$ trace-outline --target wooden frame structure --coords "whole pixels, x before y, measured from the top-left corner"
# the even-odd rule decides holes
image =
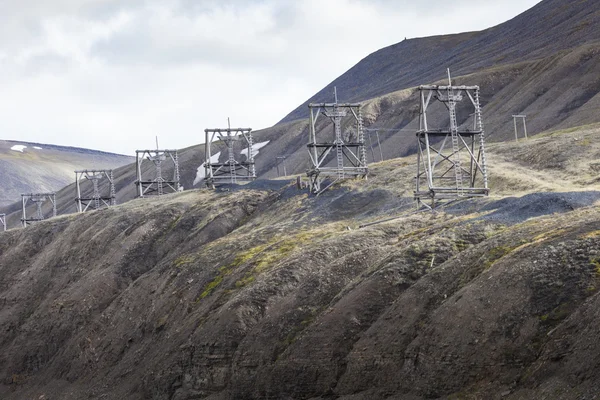
[[[240,182],[248,182],[256,179],[255,160],[254,162],[252,128],[229,128],[205,129],[205,183],[208,188],[214,189],[215,185],[226,184],[236,184]],[[213,162],[212,158],[215,156],[211,153],[216,142],[215,138],[225,144],[227,153],[227,160],[224,162]],[[242,162],[241,157],[246,150],[246,160]],[[239,156],[236,156],[236,146],[239,151]]]
[[[78,213],[86,212],[89,208],[96,210],[105,207],[116,206],[116,199],[115,188],[112,170],[81,170],[75,172],[77,198],[76,199]],[[81,181],[84,179],[91,182],[92,186],[92,192],[86,196],[82,196],[82,192]],[[109,193],[102,194],[102,190],[101,186],[108,186],[106,191]]]
[[[178,154],[177,150],[136,150],[136,172],[137,178],[135,182],[138,197],[144,197],[150,195],[156,195],[160,196],[166,194],[178,192],[180,189],[180,178],[179,171]],[[155,166],[155,175],[152,179],[146,176],[147,172],[144,168],[144,160],[150,161]],[[172,176],[169,180],[163,177],[163,172],[165,165],[172,166]]]
[[[414,197],[420,203],[432,208],[437,205],[438,200],[454,200],[464,198],[487,196],[489,194],[487,169],[485,153],[485,137],[480,102],[480,90],[478,86],[453,86],[449,71],[448,72],[449,85],[445,86],[437,85],[425,85],[419,87],[420,99],[419,129],[416,134],[418,143],[416,187]],[[427,112],[432,100],[440,101],[446,108],[449,116],[449,127],[442,129],[431,129]],[[466,97],[472,107],[473,127],[459,125],[457,118],[457,106]]]
[[[367,177],[368,171],[364,133],[364,129],[360,103],[338,103],[337,96],[337,91],[334,90],[335,101],[331,103],[309,103],[309,142],[307,146],[311,164],[307,172],[309,180],[309,188],[312,193],[318,194],[325,190],[339,180],[349,177]],[[317,123],[320,115],[328,118],[332,122],[333,136],[328,140],[323,138],[317,139]],[[325,178],[330,178],[331,182],[325,188],[321,187]],[[347,131],[343,132],[343,124],[346,124]]]
[[[21,221],[24,228],[33,223],[47,219],[44,214],[42,207],[45,202],[50,201],[52,205],[52,215],[48,218],[56,217],[57,213],[56,202],[56,196],[54,192],[50,192],[46,193],[36,193],[22,194],[22,216]],[[34,203],[36,206],[36,212],[34,216],[27,216],[27,207],[30,203]]]
[[[524,133],[524,137],[527,141],[528,137],[526,122],[526,117],[528,116],[520,114],[522,115],[512,115],[514,124],[515,136],[515,141],[518,142],[518,132],[517,119],[521,119],[522,121]]]

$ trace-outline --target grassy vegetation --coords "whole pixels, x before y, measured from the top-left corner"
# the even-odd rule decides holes
[[[232,268],[228,267],[221,267],[219,270],[219,274],[210,282],[206,285],[196,301],[197,302],[207,297],[222,283],[226,276],[230,275],[232,272]]]
[[[255,281],[255,277],[252,275],[246,275],[245,277],[237,281],[236,280],[235,287],[238,288],[238,289],[248,285],[254,282]]]
[[[554,326],[568,317],[573,311],[575,305],[570,302],[565,302],[560,304],[549,313],[540,316],[539,319],[542,322]]]
[[[581,236],[581,238],[585,238],[592,239],[600,237],[600,230],[596,230],[594,231],[593,231],[586,233]]]
[[[494,263],[500,259],[513,251],[517,246],[500,246],[491,249],[487,254],[486,260],[483,265],[484,270],[487,270],[492,267]]]
[[[597,275],[600,276],[600,258],[592,258],[590,261],[590,263],[594,268]]]
[[[184,268],[185,266],[194,262],[197,258],[197,256],[195,255],[186,254],[186,255],[181,256],[174,260],[173,265],[173,267],[180,270]]]
[[[330,236],[334,233],[325,229],[318,230],[306,231],[297,233],[289,237],[282,239],[278,236],[272,239],[268,242],[248,249],[237,254],[231,264],[220,268],[218,273],[213,280],[206,284],[201,293],[196,300],[197,302],[211,295],[224,281],[226,277],[241,269],[250,268],[241,279],[235,280],[234,287],[228,290],[229,294],[234,289],[240,289],[256,281],[256,276],[266,271],[291,255],[297,249],[308,242],[317,238],[323,239]],[[184,256],[175,261],[174,266],[181,268],[188,263],[195,261],[194,256]]]
[[[536,137],[544,137],[561,135],[578,132],[595,129],[600,129],[600,123],[594,123],[578,126],[557,130],[553,130],[536,135]]]

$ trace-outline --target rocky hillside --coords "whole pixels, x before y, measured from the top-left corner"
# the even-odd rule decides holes
[[[246,187],[221,191],[193,190],[157,199],[138,199],[110,209],[52,219],[27,228],[0,234],[0,399],[341,399],[350,400],[448,398],[494,399],[593,398],[599,389],[598,304],[600,245],[600,201],[598,126],[582,130],[557,132],[517,144],[493,144],[490,148],[492,198],[456,203],[436,213],[416,212],[410,196],[415,158],[401,158],[374,165],[368,181],[348,181],[315,198],[286,181],[259,181]],[[362,228],[367,223],[394,216],[395,220]]]
[[[133,158],[126,156],[85,149],[52,145],[10,141],[0,141],[0,183],[2,190],[0,197],[0,206],[6,206],[20,200],[21,193],[42,192],[56,191],[74,181],[74,170],[81,169],[110,169],[119,167],[132,162]]]

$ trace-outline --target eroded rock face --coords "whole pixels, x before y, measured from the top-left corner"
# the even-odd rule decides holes
[[[370,218],[398,201],[376,190],[373,204],[364,201],[370,193],[334,192],[320,201],[279,191],[249,190],[224,193],[190,192],[155,200],[135,201],[121,207],[49,221],[0,235],[0,397],[4,399],[42,398],[79,399],[281,399],[344,398],[348,399],[468,397],[475,398],[537,398],[560,392],[565,399],[595,391],[596,306],[600,258],[599,211],[588,208],[508,226],[469,210],[466,215],[418,214],[359,230],[350,210],[339,213],[341,199],[349,199],[360,218]]]

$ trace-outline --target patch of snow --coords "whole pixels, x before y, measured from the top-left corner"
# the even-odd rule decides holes
[[[28,147],[24,145],[15,145],[11,147],[11,150],[16,151],[18,151],[23,153],[23,150]]]
[[[195,179],[193,183],[194,186],[205,178],[205,163],[202,163],[197,169],[197,174]],[[210,157],[210,162],[213,163],[217,163],[219,159],[221,152],[218,152]]]
[[[34,146],[33,148],[38,150],[42,150],[42,148],[37,146]]]
[[[253,156],[255,157],[259,154],[259,150],[263,147],[267,145],[270,141],[264,141],[266,142],[262,142],[253,144]],[[248,150],[247,148],[240,150],[240,154],[246,156],[244,157],[248,158]]]

